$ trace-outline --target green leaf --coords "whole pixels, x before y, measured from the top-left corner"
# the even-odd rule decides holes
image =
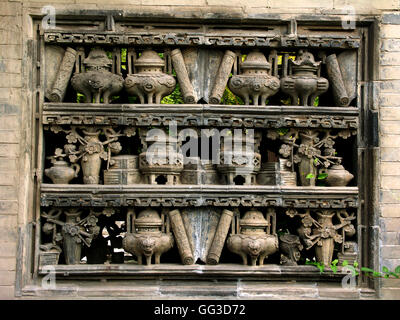
[[[342,263],[342,266],[347,266],[348,265],[348,261],[346,260],[345,259]]]
[[[383,272],[386,273],[390,272],[388,268],[385,266],[383,266],[382,269]]]
[[[306,179],[311,179],[316,177],[311,173],[308,173],[310,174],[307,174]]]
[[[398,274],[400,274],[400,265],[396,267],[394,272]]]
[[[334,259],[336,260],[333,260],[331,264],[333,265],[337,265],[338,261],[338,259]]]
[[[314,158],[314,162],[313,160],[314,164],[318,164],[318,160],[319,162],[318,158]]]
[[[389,272],[388,274],[396,278],[400,278],[400,276],[397,274],[393,272]]]
[[[356,261],[354,261],[353,265],[356,269],[358,266],[358,262]]]
[[[365,267],[361,267],[361,271],[366,272],[374,273],[375,271],[372,269]]]
[[[327,178],[328,176],[328,174],[326,173],[322,173],[318,175],[317,179],[322,180]]]

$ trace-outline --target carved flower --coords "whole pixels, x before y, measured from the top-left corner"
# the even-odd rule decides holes
[[[102,211],[105,216],[110,217],[113,215],[114,215],[115,211],[113,208],[106,208]]]
[[[323,163],[325,168],[328,168],[330,166],[330,162],[328,161],[324,161]]]
[[[76,151],[76,146],[73,144],[66,144],[64,147],[64,149],[65,153],[70,154],[75,153]]]
[[[279,133],[277,131],[273,130],[269,130],[267,133],[267,138],[272,139],[270,140],[275,140],[279,137]]]
[[[72,154],[73,155],[69,155],[69,159],[71,163],[75,163],[78,159],[78,157],[77,156]]]
[[[293,157],[293,161],[294,163],[298,163],[301,162],[301,157],[299,155],[295,154]]]
[[[64,153],[63,155],[63,150],[60,148],[56,148],[55,153],[55,157],[64,157],[65,155]]]
[[[100,232],[100,227],[98,226],[94,226],[89,228],[90,229],[90,233],[95,236],[99,234]]]
[[[131,137],[135,135],[136,133],[135,128],[129,127],[127,128],[126,128],[124,132],[127,137]]]
[[[113,142],[109,144],[110,151],[115,154],[118,154],[122,149],[122,147],[120,143],[118,142]]]
[[[286,215],[287,215],[292,218],[296,216],[297,215],[297,211],[295,209],[291,208],[287,210],[286,211]]]
[[[85,146],[84,150],[90,155],[94,154],[95,153],[100,153],[102,150],[102,145],[100,143],[94,142],[95,143],[90,143]]]
[[[61,233],[56,233],[55,238],[54,236],[54,241],[59,242],[61,242],[63,239],[63,237]]]
[[[67,233],[72,236],[77,236],[79,233],[79,227],[74,225],[68,224],[68,223],[63,226],[63,229],[66,234]]]
[[[284,157],[288,157],[291,153],[292,148],[288,145],[286,144],[282,144],[281,148],[279,149],[279,153]]]
[[[350,137],[352,133],[351,132],[350,130],[341,130],[340,132],[339,130],[338,136],[344,139],[346,139]]]
[[[63,130],[61,126],[53,125],[51,127],[50,125],[50,130],[56,134],[58,134],[58,133],[63,131]]]
[[[325,139],[324,142],[324,146],[328,148],[332,148],[335,143],[333,139],[329,137]]]
[[[334,228],[330,226],[329,227],[325,226],[327,227],[323,227],[318,231],[320,232],[320,236],[325,239],[328,238],[334,238],[337,234]]]
[[[98,218],[93,215],[89,215],[87,218],[87,224],[94,227],[94,225],[95,227],[98,221]]]
[[[107,152],[103,151],[104,152],[100,152],[99,157],[104,160],[107,160],[108,159],[108,155]]]
[[[72,133],[69,133],[66,137],[67,140],[69,144],[76,143],[78,141],[76,135]]]
[[[335,156],[336,150],[333,148],[326,148],[324,151],[324,155],[327,156]]]
[[[334,241],[338,243],[342,243],[343,241],[343,237],[340,235],[336,233],[334,237]]]
[[[43,232],[46,234],[51,234],[51,232],[52,232],[54,228],[54,224],[50,223],[45,223],[42,228]]]
[[[311,216],[307,215],[302,219],[302,224],[306,227],[311,227],[313,224],[313,218],[312,220]]]

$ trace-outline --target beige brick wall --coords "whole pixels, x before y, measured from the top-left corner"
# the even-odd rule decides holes
[[[28,210],[26,179],[31,174],[28,163],[30,155],[27,146],[29,137],[23,109],[27,100],[24,89],[27,79],[22,76],[23,69],[21,63],[26,43],[26,33],[31,33],[27,12],[39,12],[43,5],[53,4],[56,9],[116,9],[134,11],[168,12],[173,10],[185,15],[193,16],[212,12],[230,12],[234,16],[242,17],[260,15],[267,13],[282,13],[291,16],[302,13],[341,14],[344,5],[353,5],[357,14],[377,14],[382,21],[380,30],[381,44],[380,49],[379,94],[378,98],[380,123],[380,195],[379,200],[381,255],[381,263],[391,269],[400,264],[400,12],[400,0],[286,0],[232,0],[228,2],[224,0],[37,0],[24,1],[20,0],[2,0],[0,12],[0,227],[2,231],[0,235],[0,299],[14,297],[15,276],[17,251],[18,226],[23,226]],[[400,282],[384,280],[382,284],[382,297],[400,299]]]

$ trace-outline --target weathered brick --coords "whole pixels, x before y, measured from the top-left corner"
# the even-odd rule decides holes
[[[155,0],[136,0],[137,2],[141,2],[142,5],[175,5],[196,6],[201,6],[206,5],[206,0],[196,0],[192,1],[182,0],[159,0],[161,1]],[[116,1],[121,3],[122,4],[132,4],[132,2],[128,0],[116,0]],[[108,1],[106,0],[100,0],[106,2]],[[134,5],[135,1],[133,1]]]
[[[398,232],[400,229],[400,218],[381,218],[381,225],[382,231],[391,232],[391,231]]]
[[[381,49],[382,51],[399,52],[400,50],[400,39],[382,39],[381,42]]]
[[[18,88],[0,88],[0,106],[3,106],[4,103],[8,105],[13,105],[20,104],[21,102],[21,90]],[[3,107],[0,110],[0,114],[3,113],[1,110]]]
[[[16,186],[4,186],[0,185],[0,200],[16,200],[18,196],[17,193]],[[1,158],[0,160],[1,162]]]
[[[274,0],[268,0],[270,1],[264,0],[245,1],[241,0],[232,0],[231,2],[230,0],[230,5],[235,6],[240,6],[245,7],[243,6],[256,7],[267,7],[268,4],[272,2],[271,6],[272,5]],[[219,6],[226,6],[226,2],[222,0],[207,0],[207,5],[212,6],[218,5]],[[149,0],[144,0],[147,1]],[[184,1],[186,0],[181,0]]]
[[[14,299],[15,297],[15,295],[14,290],[15,292],[14,286],[8,286],[0,285],[0,299],[5,300]]]
[[[0,143],[18,143],[20,138],[20,134],[19,131],[13,130],[1,130],[0,128]]]
[[[380,69],[380,78],[383,80],[396,80],[400,79],[400,66],[382,66]],[[399,41],[399,46],[400,44],[400,39]]]
[[[22,85],[22,81],[21,76],[20,74],[8,73],[3,73],[1,77],[0,78],[0,87],[5,88],[20,88]]]
[[[400,120],[400,108],[392,107],[388,107],[386,108],[382,108],[379,110],[380,120],[389,120],[393,121],[396,120]]]
[[[400,92],[400,80],[391,80],[387,81],[381,81],[380,84],[380,92],[383,93],[396,93]],[[397,54],[398,57],[399,55],[399,63],[400,61],[400,55]],[[400,66],[400,63],[399,64]]]
[[[18,157],[19,153],[19,145],[17,144],[0,144],[0,156],[5,157],[10,157],[10,158],[14,157]]]
[[[0,115],[0,130],[6,130],[15,129],[19,127],[19,121],[18,116],[14,115]]]
[[[400,300],[400,288],[383,288],[381,291],[381,298],[387,300]]]
[[[0,30],[0,43],[7,44],[13,44],[11,45],[21,44],[22,40],[22,33],[13,31]]]
[[[380,203],[383,204],[392,204],[397,203],[395,204],[400,204],[400,190],[393,190],[387,189],[389,190],[381,190],[380,195]],[[382,164],[384,163],[383,161]]]
[[[400,121],[381,121],[380,124],[380,130],[381,134],[385,135],[392,134],[400,134]]]
[[[400,14],[396,13],[387,13],[382,15],[382,23],[385,24],[389,24],[400,25]]]
[[[381,27],[380,34],[382,38],[400,38],[400,25],[393,25],[383,24]]]
[[[16,185],[18,177],[18,176],[17,172],[7,171],[0,171],[0,185],[7,186],[11,186]]]
[[[385,278],[381,280],[382,282],[382,287],[385,288],[400,288],[400,279],[396,278],[392,277],[394,278]],[[392,269],[391,271],[393,271]]]
[[[383,135],[380,139],[380,146],[383,147],[400,147],[400,135],[388,134],[387,135]]]
[[[18,210],[18,202],[14,200],[8,201],[10,200],[0,200],[0,215],[3,214],[17,214]]]
[[[381,175],[399,175],[400,177],[400,163],[396,162],[390,163],[392,162],[384,162],[380,164]],[[400,189],[400,186],[397,188]],[[394,187],[393,185],[392,187]]]
[[[381,248],[381,255],[383,259],[396,259],[400,258],[400,245],[383,245]]]
[[[400,245],[400,232],[381,232],[380,234],[383,245]]]
[[[400,161],[400,148],[384,147],[382,147],[381,150],[381,161]]]
[[[0,15],[3,16],[14,16],[18,14],[21,14],[22,9],[22,4],[20,3],[3,1],[1,6],[1,10]]]
[[[387,267],[390,271],[394,271],[399,265],[400,267],[400,259],[398,258],[394,258],[396,259],[382,259],[382,266],[383,266]]]
[[[15,271],[16,269],[16,259],[14,258],[7,258],[1,257],[0,260],[0,270],[7,271]]]
[[[2,157],[1,159],[0,157],[0,170],[7,170],[16,172],[18,165],[18,160],[15,158],[6,158]]]
[[[12,242],[8,242],[0,241],[0,256],[1,258],[6,257],[11,257],[15,259],[16,258],[16,254],[17,248],[16,241]]]
[[[17,227],[18,224],[16,215],[0,215],[0,228],[2,231],[0,234],[0,241],[7,242],[11,242],[18,238],[18,234]]]
[[[316,2],[312,0],[306,0],[302,1],[292,0],[285,1],[275,0],[271,0],[267,2],[269,2],[269,6],[272,8],[277,8],[281,9],[286,8],[314,8],[318,9],[321,8],[332,9],[334,8],[333,4],[333,0],[323,0]],[[220,0],[220,4],[225,6],[227,5],[226,1]]]
[[[4,286],[10,285],[14,285],[15,283],[15,271],[1,271],[0,269],[0,284]]]
[[[22,45],[18,44],[14,45],[5,44],[7,45],[1,44],[0,45],[0,59],[17,59],[22,56]]]
[[[384,217],[389,217],[391,218],[400,217],[400,206],[397,204],[381,204],[381,216]],[[388,176],[384,177],[387,178]],[[398,178],[400,178],[399,176]]]
[[[21,24],[22,20],[21,17],[9,16],[3,16],[1,19],[2,22],[0,26],[0,30],[16,32],[20,32],[22,29]]]
[[[384,10],[397,9],[399,5],[397,0],[372,0],[366,1],[358,0],[360,1],[339,0],[335,0],[334,5],[335,9],[340,9],[346,6],[350,5],[354,7],[356,14],[361,10],[364,9],[368,8],[374,10]]]
[[[1,59],[0,62],[0,72],[13,73],[21,73],[21,65],[22,67],[21,61],[23,60],[11,59]]]

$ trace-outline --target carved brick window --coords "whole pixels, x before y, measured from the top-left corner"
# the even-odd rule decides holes
[[[295,21],[271,20],[234,23],[227,21],[153,20],[92,17],[89,22],[71,17],[57,19],[56,29],[38,30],[36,41],[37,66],[36,137],[37,166],[34,250],[34,273],[41,275],[46,264],[54,265],[59,277],[104,276],[158,277],[168,275],[197,278],[200,264],[206,278],[233,277],[340,280],[344,274],[328,272],[321,274],[309,261],[318,261],[328,266],[335,260],[369,264],[368,235],[358,226],[367,225],[369,202],[365,192],[372,185],[365,169],[368,161],[367,112],[369,89],[363,84],[371,77],[368,39],[371,27],[367,22],[352,29],[343,29],[339,21],[301,20]]]

